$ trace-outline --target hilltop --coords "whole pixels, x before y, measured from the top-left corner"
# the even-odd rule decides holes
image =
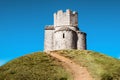
[[[82,67],[86,67],[92,77],[96,80],[120,80],[120,60],[113,58],[104,54],[98,53],[98,52],[83,50],[79,51],[81,50],[65,50],[61,51],[56,51],[58,55],[59,54],[66,57],[70,59],[76,63],[82,66]]]
[[[69,71],[65,69],[63,64],[62,66],[62,62],[61,62],[56,58],[50,56],[50,55],[43,52],[34,52],[36,53],[29,54],[13,60],[4,65],[0,67],[0,80],[73,80],[73,75],[70,74]],[[92,77],[96,80],[120,80],[120,60],[110,57],[100,53],[91,51],[83,50],[61,50],[59,51],[54,51],[50,52],[53,53],[53,52],[71,60],[75,63],[81,66],[86,68]]]
[[[62,69],[64,68],[60,65],[61,63],[55,59],[51,57],[43,52],[34,52],[36,53],[29,54],[13,60],[4,65],[0,67],[0,80],[67,80],[67,79],[71,80],[72,79],[68,79],[70,78],[69,73],[67,73],[65,69]]]

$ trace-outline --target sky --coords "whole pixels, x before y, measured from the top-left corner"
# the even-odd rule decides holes
[[[120,58],[120,36],[119,38],[120,32],[120,1],[118,0],[0,0],[0,65],[2,65],[11,60],[19,57],[28,54],[39,51],[43,51],[44,49],[44,29],[46,25],[52,25],[53,23],[53,13],[58,12],[56,11],[61,10],[65,11],[67,9],[71,9],[72,11],[76,11],[78,12],[79,26],[80,30],[87,33],[87,49],[103,53],[104,54],[111,56],[115,58]]]

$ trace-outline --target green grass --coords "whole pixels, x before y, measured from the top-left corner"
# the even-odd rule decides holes
[[[0,67],[0,80],[73,80],[70,74],[62,67],[60,62],[54,58],[53,58],[46,54],[42,52],[37,52],[35,53],[34,53],[20,57],[20,58],[15,59]],[[63,50],[59,51],[54,51],[56,52],[61,55],[62,55],[72,60],[78,64],[80,64],[82,66],[87,68],[89,72],[95,80],[120,80],[120,60],[107,56],[103,54],[101,54],[97,52],[90,51],[84,50]]]
[[[95,80],[120,80],[120,60],[107,56],[103,54],[101,54],[97,52],[82,50],[83,51],[77,50],[64,50],[60,51],[56,51],[57,53],[64,56],[69,58],[75,62],[87,68],[89,72]]]
[[[38,52],[24,56],[21,57],[13,60],[4,65],[0,67],[0,80],[72,80],[72,78],[71,78],[69,73],[65,71],[58,61],[55,59],[49,56],[48,55],[41,52]]]

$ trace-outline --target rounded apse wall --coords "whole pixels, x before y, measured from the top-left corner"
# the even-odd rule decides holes
[[[67,30],[62,30],[64,31],[56,31],[54,34],[54,48],[55,50],[68,49],[77,49],[77,36],[76,32],[75,32],[71,30],[65,31]]]
[[[86,50],[87,49],[86,44],[86,33],[82,32],[78,32],[78,38],[77,45],[77,49],[82,50]]]

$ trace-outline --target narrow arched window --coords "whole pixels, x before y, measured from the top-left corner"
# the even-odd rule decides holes
[[[63,32],[63,38],[65,38],[65,34]]]

